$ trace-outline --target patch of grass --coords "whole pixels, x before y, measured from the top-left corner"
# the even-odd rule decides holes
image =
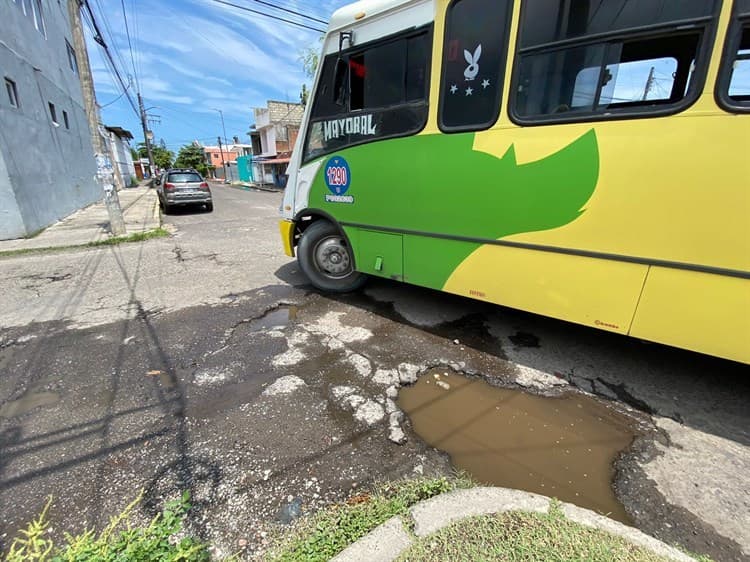
[[[0,257],[11,257],[32,254],[42,254],[51,253],[73,249],[92,247],[111,246],[127,243],[144,241],[155,238],[167,237],[171,234],[165,229],[160,227],[144,232],[140,232],[125,236],[115,237],[89,242],[84,244],[59,246],[36,248],[30,248],[2,251],[0,251]]]
[[[4,562],[126,562],[133,561],[206,562],[210,559],[207,546],[188,535],[178,540],[174,536],[182,531],[183,522],[190,508],[189,493],[185,492],[181,499],[167,503],[163,511],[155,517],[144,527],[132,526],[131,521],[132,512],[142,499],[142,493],[119,514],[111,519],[109,525],[98,533],[92,529],[74,537],[66,533],[64,544],[57,545],[47,535],[48,522],[46,516],[51,502],[50,498],[41,514],[12,541]]]
[[[157,238],[169,236],[169,232],[163,228],[161,227],[149,231],[134,233],[130,235],[117,237],[113,237],[92,242],[85,245],[91,247],[117,245],[122,243],[137,242]]]
[[[332,506],[298,523],[295,529],[286,537],[281,539],[280,544],[268,554],[267,559],[280,562],[312,562],[328,560],[393,516],[405,513],[409,507],[421,501],[458,488],[468,488],[474,485],[469,479],[460,476],[455,478],[426,478],[398,481],[380,485],[371,492],[365,492],[350,498],[343,504]]]
[[[664,562],[669,560],[636,546],[619,537],[600,530],[583,526],[566,519],[560,509],[553,503],[548,514],[517,512],[467,518],[456,522],[431,535],[419,539],[398,558],[399,562],[432,562],[438,560],[463,561],[498,561],[531,562],[553,560],[559,562],[585,561],[590,562]]]

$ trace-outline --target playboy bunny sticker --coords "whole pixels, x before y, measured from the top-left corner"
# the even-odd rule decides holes
[[[479,61],[482,51],[481,42],[477,47],[472,55],[468,50],[464,49],[464,58],[469,65],[464,72],[465,80],[470,81],[474,80],[479,72]]]

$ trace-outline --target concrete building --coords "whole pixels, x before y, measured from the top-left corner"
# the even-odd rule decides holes
[[[96,168],[83,101],[66,2],[54,0],[2,0],[0,4],[0,128],[0,239],[11,239],[29,235],[101,198],[102,193],[95,180]]]
[[[120,127],[105,126],[105,130],[109,133],[105,139],[108,149],[113,156],[113,166],[118,166],[125,187],[128,187],[138,180],[131,152],[129,141],[134,138],[131,132]]]
[[[218,145],[214,146],[204,146],[202,147],[207,165],[212,169],[213,177],[219,179],[225,179],[229,181],[239,181],[240,178],[237,169],[237,161],[239,157],[252,155],[252,145],[241,143],[231,143],[226,145],[222,145],[221,150]],[[226,179],[223,173],[226,167]],[[223,163],[222,160],[222,152],[223,154]]]
[[[260,144],[260,153],[254,151],[254,174],[260,182],[282,186],[284,177],[294,145],[298,136],[304,112],[304,105],[298,103],[284,102],[269,100],[266,108],[254,108],[255,129],[251,135],[253,145]]]

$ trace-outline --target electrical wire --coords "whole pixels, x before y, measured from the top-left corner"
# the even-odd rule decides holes
[[[103,16],[105,11],[101,0],[95,0],[95,3],[104,25],[104,31],[103,35],[108,43],[114,45],[115,43],[115,37],[111,27],[110,27],[108,19]],[[121,68],[125,71],[127,70],[128,66],[119,49],[114,51]],[[105,36],[108,35],[108,38]],[[129,78],[128,82],[130,82]]]
[[[136,67],[134,52],[130,34],[128,22],[125,5],[125,0],[121,0],[121,4],[125,28],[133,71],[138,92],[140,89],[140,84],[138,74]]]
[[[105,104],[100,106],[100,110],[101,109],[105,108],[115,103],[124,96],[126,92],[123,92],[113,100]]]
[[[125,83],[115,62],[111,52],[106,42],[103,37],[95,17],[88,0],[83,0],[82,4],[86,9],[90,21],[86,21],[91,24],[94,41],[102,47],[116,77],[134,112],[140,119],[140,114],[134,101],[128,91],[128,87]]]
[[[302,23],[287,19],[243,6],[224,0],[211,0],[211,1],[255,14],[264,16],[272,19],[317,32],[321,33],[325,33],[325,30],[310,26]]]
[[[269,7],[291,14],[302,17],[309,20],[326,25],[329,23],[327,21],[322,19],[295,11],[264,0],[251,0],[257,3]]]

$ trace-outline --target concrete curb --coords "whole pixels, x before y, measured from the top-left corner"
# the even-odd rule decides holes
[[[412,545],[415,539],[427,536],[458,520],[468,517],[516,511],[547,513],[552,500],[548,497],[523,491],[496,487],[480,487],[464,490],[456,490],[416,504],[407,512],[414,530],[413,535],[406,529],[400,516],[393,517],[350,546],[333,558],[334,562],[391,562]],[[679,562],[696,562],[690,556],[636,529],[574,505],[560,502],[560,507],[567,518],[579,524],[603,530],[665,558]]]
[[[282,188],[269,188],[252,185],[252,186],[241,184],[222,184],[223,186],[241,190],[246,191],[259,191],[275,193],[283,193],[284,189]]]

